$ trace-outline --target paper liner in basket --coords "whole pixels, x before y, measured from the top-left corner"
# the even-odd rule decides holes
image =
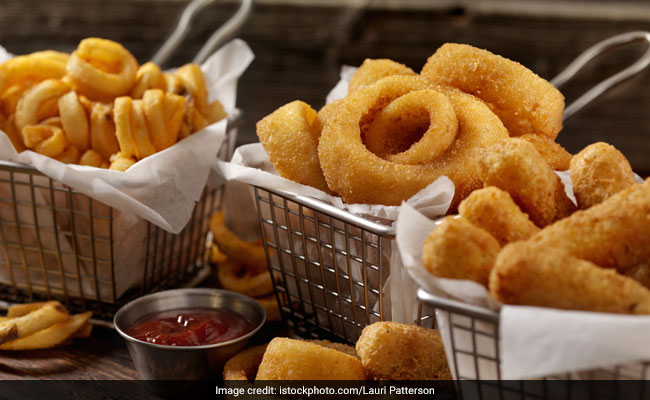
[[[36,250],[26,255],[30,272],[27,278],[15,268],[0,268],[0,281],[9,284],[19,283],[22,288],[28,279],[43,283],[47,280],[51,287],[65,288],[68,295],[77,297],[83,292],[85,298],[97,298],[97,292],[93,278],[98,277],[104,282],[99,286],[100,300],[113,301],[113,288],[117,298],[130,288],[142,285],[146,255],[147,221],[169,232],[178,233],[184,228],[203,192],[210,172],[226,134],[227,121],[223,120],[209,126],[172,146],[140,161],[124,172],[62,163],[31,151],[16,152],[5,134],[0,131],[0,160],[13,161],[31,165],[53,180],[51,195],[49,179],[45,177],[34,177],[34,183],[38,185],[32,196],[28,183],[16,186],[26,190],[16,190],[15,201],[38,205],[35,218],[30,208],[17,206],[18,221],[12,221],[15,206],[10,203],[0,203],[0,216],[5,220],[22,225],[23,229],[5,231],[2,240]],[[238,112],[235,105],[238,80],[253,59],[253,53],[244,41],[236,39],[220,49],[202,65],[210,100],[218,99],[230,116]],[[90,235],[88,204],[66,195],[66,186],[95,199],[93,213],[101,218],[92,218],[94,242],[88,239],[87,243],[72,243],[72,230],[83,235]],[[0,196],[12,199],[8,172],[0,170]],[[108,225],[101,216],[108,216],[108,206],[113,207],[113,249],[107,240],[110,236]],[[23,266],[20,249],[14,247],[9,254],[11,265]],[[106,261],[110,259],[111,250],[115,268],[115,289],[111,283],[111,273]],[[42,229],[39,233],[23,227],[37,222],[39,226],[50,224],[50,229]],[[28,174],[13,173],[13,180],[28,180]],[[76,258],[72,255],[75,248],[80,256]],[[65,254],[59,260],[57,252]],[[0,48],[0,54],[5,54],[4,49]],[[39,262],[42,253],[44,262]]]
[[[422,265],[422,244],[431,231],[435,229],[436,223],[405,203],[401,208],[396,227],[396,240],[403,263],[410,276],[400,293],[415,293],[413,288],[419,286],[437,295],[500,312],[498,326],[476,320],[473,330],[486,332],[474,342],[470,332],[472,322],[469,317],[451,313],[436,311],[436,317],[443,339],[448,360],[455,377],[457,371],[461,377],[473,379],[526,379],[557,376],[568,373],[570,378],[599,379],[613,379],[619,375],[633,379],[649,379],[647,368],[643,369],[637,361],[650,360],[650,343],[647,339],[647,333],[650,328],[650,316],[635,316],[551,309],[547,308],[503,305],[494,300],[483,286],[471,281],[438,278],[428,273]],[[574,198],[566,172],[557,172],[563,179],[567,193]],[[404,308],[410,319],[416,311],[414,303]],[[469,355],[458,352],[454,355],[454,350],[482,355],[478,363]],[[500,366],[488,359],[497,357],[497,347],[500,355]],[[452,326],[454,349],[451,348],[450,324]],[[497,332],[501,342],[494,343]]]

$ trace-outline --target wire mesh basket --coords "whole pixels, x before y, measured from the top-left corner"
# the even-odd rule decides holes
[[[514,381],[502,380],[500,360],[499,314],[490,310],[433,295],[420,288],[418,292],[419,308],[419,325],[425,327],[438,327],[445,341],[447,357],[455,379],[465,382],[457,386],[463,399],[571,399],[577,398],[594,399],[646,399],[650,392],[650,361],[643,361],[622,365],[615,365],[592,370],[576,371],[564,374],[545,377],[537,381]],[[610,381],[608,384],[599,384],[595,381]],[[612,381],[636,381],[634,382],[618,383]]]
[[[44,175],[31,166],[0,160],[0,266],[0,300],[10,303],[51,299],[58,299],[73,311],[92,310],[96,318],[109,319],[122,304],[140,295],[172,287],[192,284],[207,276],[209,268],[206,262],[206,238],[210,214],[221,206],[223,187],[205,189],[186,227],[178,234],[172,234],[138,217],[126,215],[65,185]],[[138,251],[142,252],[143,269],[142,276],[137,278],[139,285],[122,293],[120,275],[116,271],[122,257],[137,257]],[[228,120],[226,136],[218,153],[219,159],[227,159],[231,156],[238,125],[242,119],[242,112]],[[145,239],[135,244],[132,254],[115,254],[116,242],[124,239],[125,221],[129,224],[128,234]]]
[[[389,318],[389,312],[386,308],[384,288],[389,272],[390,253],[395,234],[392,227],[369,221],[312,198],[260,187],[253,187],[262,237],[278,300],[283,318],[296,333],[303,337],[326,338],[355,343],[365,325]]]

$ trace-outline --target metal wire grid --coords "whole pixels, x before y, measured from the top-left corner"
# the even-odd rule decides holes
[[[327,338],[354,344],[366,325],[387,319],[383,289],[389,271],[389,254],[394,234],[391,228],[383,225],[371,223],[313,199],[269,190],[265,188],[253,187],[260,225],[260,229],[283,319],[300,337]]]
[[[422,290],[418,291],[419,305],[419,316],[424,315],[419,320],[419,325],[433,328],[432,322],[438,321],[441,329],[446,329],[452,357],[449,361],[453,366],[456,379],[463,382],[457,385],[463,399],[576,399],[645,399],[650,393],[650,381],[643,381],[650,379],[650,362],[645,361],[627,365],[620,365],[597,369],[551,376],[535,381],[510,381],[501,379],[499,345],[499,318],[497,313],[455,301],[434,296]],[[435,318],[430,318],[428,313],[422,310],[435,309]],[[639,382],[621,384],[625,380],[634,380]]]
[[[171,234],[137,217],[128,228],[118,224],[120,212],[42,174],[33,168],[18,163],[0,162],[0,280],[0,300],[11,303],[52,299],[60,299],[71,311],[92,310],[96,318],[109,320],[121,305],[142,294],[189,284],[200,275],[206,275],[207,255],[206,240],[210,214],[221,206],[223,188],[205,189],[185,229],[178,234]],[[125,239],[127,235],[145,238],[141,243],[134,243],[133,248],[146,247],[140,287],[126,291],[122,296],[117,294],[119,276],[116,272],[116,262],[129,254],[114,254],[116,241]],[[242,114],[238,113],[229,123],[226,138],[218,153],[220,159],[229,159]]]

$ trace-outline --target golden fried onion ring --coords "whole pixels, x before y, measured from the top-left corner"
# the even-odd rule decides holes
[[[90,145],[90,137],[88,119],[84,108],[79,101],[77,94],[73,91],[71,91],[60,97],[57,102],[62,125],[67,137],[68,141],[79,149],[84,151],[88,149]]]
[[[448,149],[455,139],[458,127],[456,116],[452,105],[447,96],[435,90],[416,90],[395,99],[376,115],[365,134],[365,144],[368,149],[379,156],[389,161],[401,164],[422,164],[430,162],[441,156]]]
[[[365,59],[364,61],[351,77],[348,86],[348,94],[358,89],[369,85],[384,77],[395,75],[417,75],[411,68],[389,59]]]
[[[205,116],[209,115],[210,111],[208,100],[208,93],[204,75],[198,65],[191,63],[181,67],[176,71],[176,75],[180,80],[193,99],[195,106],[201,114]]]
[[[493,111],[497,114],[513,137],[528,133],[533,133],[554,139],[562,128],[562,120],[564,108],[564,97],[555,87],[519,63],[469,45],[448,43],[440,47],[428,60],[421,72],[422,76],[436,83],[453,87],[476,96],[488,104]]]
[[[76,91],[94,100],[101,100],[106,101],[116,97],[128,94],[134,85],[138,68],[138,63],[131,53],[120,44],[110,40],[95,38],[88,38],[81,41],[77,48],[71,55],[66,67],[66,71]]]
[[[58,79],[63,77],[66,72],[66,66],[69,57],[67,54],[55,51],[48,50],[46,51],[41,51],[26,55],[15,57],[6,61],[0,65],[0,93],[16,85],[20,86],[26,83],[29,85],[48,79]]]
[[[162,71],[157,65],[152,62],[148,62],[139,67],[136,76],[136,82],[131,92],[131,97],[134,99],[141,99],[144,94],[144,92],[150,89],[165,89],[165,80]]]
[[[69,86],[59,80],[52,79],[48,79],[39,83],[30,89],[22,96],[17,105],[15,116],[15,122],[17,130],[22,133],[23,128],[28,125],[36,125],[43,116],[39,109],[49,100],[53,100],[56,106],[56,99],[70,90]]]
[[[475,160],[485,147],[508,137],[508,133],[499,119],[486,105],[474,97],[453,89],[439,88],[451,100],[459,127],[455,141],[444,154],[433,162],[421,165],[410,165],[400,164],[381,159],[366,148],[361,137],[361,126],[378,111],[397,98],[413,91],[431,89],[426,81],[419,77],[407,76],[389,76],[348,95],[337,108],[338,116],[325,122],[318,147],[320,163],[329,188],[339,194],[345,202],[396,205],[408,198],[441,176],[446,175],[455,183],[456,190],[452,209],[473,190],[481,187]]]
[[[266,256],[263,245],[255,243],[249,243],[235,234],[226,227],[224,213],[221,211],[216,213],[211,217],[210,224],[210,229],[213,235],[214,241],[222,252],[230,259],[238,260],[246,263],[248,267],[257,273],[268,272]]]
[[[90,137],[92,149],[98,152],[104,160],[109,160],[111,156],[119,151],[119,146],[115,132],[115,126],[113,118],[113,104],[99,103],[93,104],[90,120]]]
[[[224,289],[229,290],[252,297],[259,297],[267,295],[273,292],[274,288],[271,278],[270,271],[258,271],[242,261],[229,258],[226,261],[218,265],[218,277],[221,284]]]

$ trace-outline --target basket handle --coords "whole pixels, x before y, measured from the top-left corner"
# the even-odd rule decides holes
[[[201,64],[219,47],[242,26],[250,14],[252,7],[253,0],[241,0],[240,6],[236,12],[221,26],[213,33],[195,57],[193,63]],[[183,11],[175,29],[152,58],[153,62],[159,65],[163,65],[177,48],[189,32],[190,24],[194,16],[208,5],[214,2],[214,0],[192,0]]]
[[[600,82],[594,86],[565,108],[563,118],[565,121],[571,117],[600,95],[625,80],[635,75],[647,67],[650,63],[650,33],[645,31],[635,31],[617,35],[595,44],[583,52],[562,71],[554,78],[549,82],[559,89],[567,82],[590,61],[594,58],[609,51],[627,44],[640,41],[644,41],[649,44],[648,49],[638,60],[628,67]]]

